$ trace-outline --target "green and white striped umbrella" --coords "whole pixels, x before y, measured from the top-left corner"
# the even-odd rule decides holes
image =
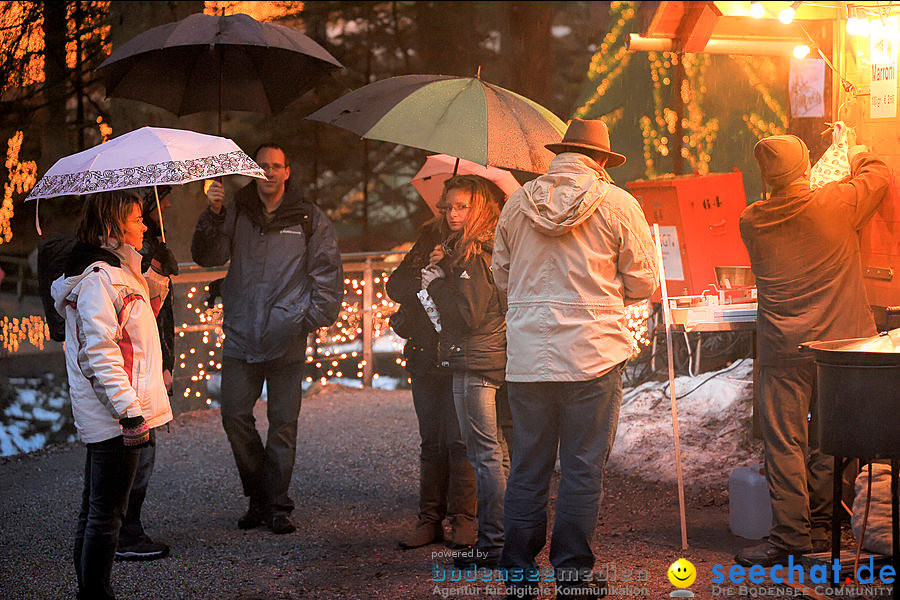
[[[348,93],[310,115],[308,119],[332,124],[349,130],[367,139],[387,141],[461,158],[483,165],[537,173],[544,173],[555,154],[545,148],[545,144],[560,142],[567,125],[545,107],[525,97],[477,78],[436,75],[403,75],[375,82]]]

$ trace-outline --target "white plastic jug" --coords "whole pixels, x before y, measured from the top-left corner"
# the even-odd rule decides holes
[[[772,522],[772,514],[769,494],[764,475],[764,469],[762,465],[735,468],[732,472],[729,479],[729,519],[730,529],[734,535],[750,539],[760,539],[768,535]]]

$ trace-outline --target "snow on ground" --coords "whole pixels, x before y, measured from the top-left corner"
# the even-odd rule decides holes
[[[683,477],[686,486],[708,486],[726,483],[733,467],[762,463],[762,442],[751,438],[752,360],[743,359],[719,371],[703,373],[692,377],[675,377],[676,404]],[[637,387],[625,389],[616,438],[608,466],[615,470],[638,475],[648,480],[675,482],[677,478],[672,414],[668,380],[647,382]]]
[[[47,443],[71,441],[75,440],[65,384],[56,380],[49,374],[42,378],[10,378],[2,391],[4,403],[9,402],[5,409],[0,410],[0,456],[6,456],[34,451],[44,447]],[[15,398],[10,400],[5,394],[15,393]]]

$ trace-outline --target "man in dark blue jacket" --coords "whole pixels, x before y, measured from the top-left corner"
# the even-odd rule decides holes
[[[224,314],[224,333],[221,404],[222,421],[234,454],[245,495],[250,498],[248,512],[237,521],[241,530],[266,525],[276,534],[290,533],[296,529],[289,515],[295,506],[288,493],[294,462],[301,397],[302,369],[305,359],[308,334],[337,320],[343,296],[343,273],[334,226],[317,206],[303,201],[299,192],[289,186],[290,166],[283,148],[268,142],[257,149],[254,158],[268,177],[240,189],[232,206],[224,207],[225,189],[218,181],[211,184],[207,193],[209,208],[200,215],[190,248],[195,262],[203,266],[217,266],[231,261],[221,288]],[[265,383],[267,391],[268,436],[264,446],[251,413]]]

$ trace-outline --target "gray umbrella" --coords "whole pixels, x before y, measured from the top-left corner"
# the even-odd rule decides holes
[[[330,71],[342,68],[341,64],[319,44],[296,29],[275,24],[260,22],[245,14],[223,16],[195,14],[180,21],[152,28],[136,36],[117,49],[97,68],[105,77],[108,96],[140,100],[166,109],[179,116],[209,110],[218,112],[220,134],[222,110],[251,111],[274,115],[313,87]]]

